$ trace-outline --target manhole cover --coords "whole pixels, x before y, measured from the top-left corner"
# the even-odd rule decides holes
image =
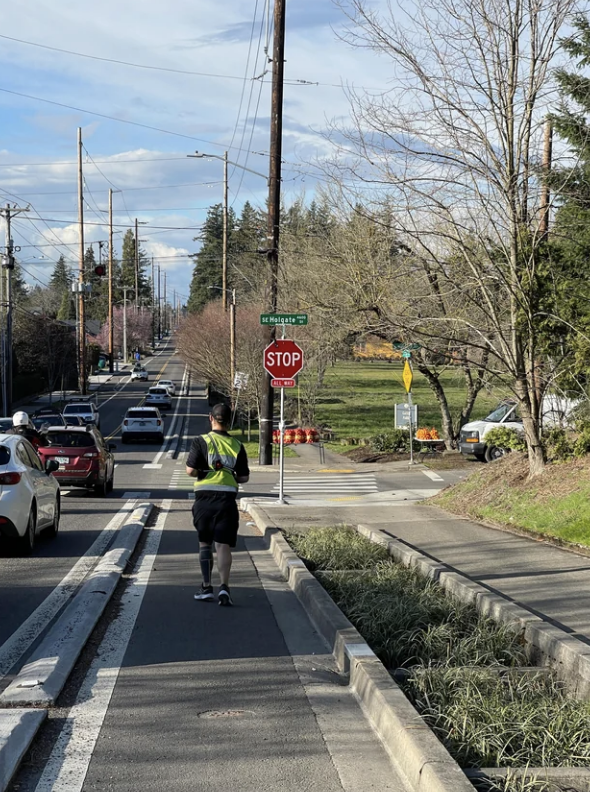
[[[213,718],[236,717],[241,717],[246,715],[253,714],[251,711],[241,710],[227,710],[223,711],[209,710],[198,713],[198,718]]]

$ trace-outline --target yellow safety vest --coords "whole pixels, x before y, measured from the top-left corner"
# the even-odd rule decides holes
[[[240,441],[228,435],[212,433],[203,436],[207,446],[208,458],[208,464],[211,469],[203,479],[194,482],[194,487],[198,491],[238,492],[238,484],[233,473],[242,444]]]

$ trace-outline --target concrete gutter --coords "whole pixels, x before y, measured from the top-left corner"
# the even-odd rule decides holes
[[[24,755],[41,725],[47,716],[47,710],[21,709],[0,711],[0,792],[6,790]]]
[[[385,547],[394,560],[408,567],[416,569],[422,575],[437,582],[443,589],[463,602],[473,604],[481,614],[522,634],[529,648],[532,661],[540,665],[545,664],[554,669],[558,677],[578,699],[590,700],[590,645],[538,616],[491,587],[480,584],[378,529],[360,525],[356,529],[370,540]]]
[[[473,792],[473,787],[460,768],[408,700],[362,637],[287,543],[276,526],[255,506],[251,505],[248,511],[263,534],[266,544],[289,585],[301,602],[313,624],[330,648],[340,669],[349,675],[350,686],[365,715],[382,742],[397,770],[406,777],[413,792]]]
[[[102,558],[20,672],[0,697],[0,707],[36,706],[46,707],[54,705],[66,682],[82,650],[108,603],[134,550],[153,508],[152,504],[139,504],[118,532],[112,546]]]

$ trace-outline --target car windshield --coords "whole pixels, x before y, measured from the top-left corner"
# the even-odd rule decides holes
[[[137,410],[130,409],[127,414],[127,418],[150,419],[154,419],[158,417],[157,413],[153,410]]]
[[[8,463],[10,459],[10,449],[5,446],[0,446],[0,465],[4,465]]]
[[[0,420],[0,432],[4,433],[11,429],[13,425],[12,418],[3,418],[1,419]]]
[[[56,425],[62,425],[63,421],[61,415],[55,414],[48,414],[50,415],[33,416],[31,420],[35,428],[38,429],[45,425],[49,426]]]
[[[91,434],[82,431],[76,432],[61,431],[59,432],[47,432],[47,442],[49,446],[54,446],[73,448],[86,448],[95,446],[95,441]]]
[[[77,414],[83,414],[88,413],[92,411],[90,405],[67,405],[65,408],[64,413]]]
[[[501,405],[485,418],[484,421],[489,422],[500,422],[507,416],[509,412],[513,411],[515,405],[512,403],[507,403]],[[514,415],[516,421],[518,416]]]

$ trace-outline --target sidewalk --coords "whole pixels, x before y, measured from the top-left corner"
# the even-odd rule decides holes
[[[525,608],[545,620],[590,644],[590,557],[543,542],[489,527],[447,513],[435,507],[420,503],[379,504],[359,501],[335,515],[332,507],[298,506],[294,503],[287,506],[280,506],[275,503],[257,503],[258,510],[263,513],[278,527],[290,530],[311,525],[328,525],[339,523],[368,525],[400,540]]]

